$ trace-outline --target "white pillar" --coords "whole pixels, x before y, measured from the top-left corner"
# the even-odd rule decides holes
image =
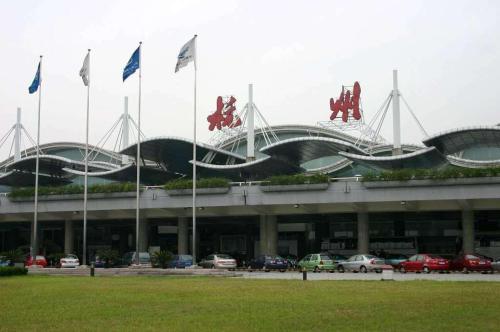
[[[398,86],[398,79],[397,70],[393,70],[393,88],[392,95],[393,117],[393,155],[398,155],[402,154],[401,144],[400,113],[399,93]]]
[[[463,245],[462,249],[464,254],[474,254],[475,251],[474,244],[475,235],[474,230],[474,214],[473,210],[462,210],[462,231]]]
[[[128,96],[124,96],[124,111],[122,117],[122,125],[123,123],[122,132],[122,150],[129,146],[129,125],[128,104]],[[130,163],[130,160],[128,156],[124,155],[122,157],[122,165],[124,165]]]
[[[70,220],[65,220],[64,234],[64,253],[67,254],[72,254],[74,250],[74,239],[73,222]]]
[[[147,252],[149,247],[149,223],[147,219],[144,218],[139,220],[139,251],[142,252]]]
[[[251,161],[255,160],[254,126],[254,118],[253,95],[253,84],[249,84],[248,88],[249,88],[249,98],[247,106],[247,161]]]
[[[17,121],[15,126],[14,137],[14,161],[17,161],[21,159],[21,128],[22,130],[21,121],[21,108],[17,107]]]
[[[189,219],[185,217],[179,217],[178,220],[178,227],[177,231],[178,243],[178,254],[188,254],[188,231]]]
[[[367,212],[357,212],[357,226],[358,240],[358,244],[357,248],[358,250],[358,254],[369,254],[369,218]]]

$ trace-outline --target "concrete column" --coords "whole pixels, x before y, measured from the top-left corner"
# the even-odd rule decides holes
[[[185,217],[179,217],[178,220],[178,228],[177,232],[178,242],[178,254],[188,254],[188,241],[189,243],[188,234],[189,219]]]
[[[74,253],[74,237],[73,222],[70,220],[65,220],[65,224],[64,229],[65,232],[64,237],[64,252],[65,254],[69,254]]]
[[[266,226],[267,228],[266,220],[266,216],[264,215],[260,215],[260,226],[259,224],[260,238],[259,242],[260,244],[260,254],[267,254],[267,241],[266,234],[267,236],[267,231]]]
[[[32,220],[30,226],[31,230],[30,235],[30,245],[32,249],[33,247],[33,252],[35,255],[40,254],[41,245],[39,244],[43,243],[43,239],[41,237],[42,233],[41,228],[41,223],[42,222],[38,221],[37,226],[37,240],[35,244],[34,241],[34,223]]]
[[[366,212],[358,212],[357,215],[358,240],[358,246],[357,244],[358,253],[361,254],[367,254],[369,251],[369,220],[368,213]]]
[[[271,255],[275,255],[277,254],[278,244],[278,229],[277,218],[278,217],[269,215],[266,219],[267,226],[266,228],[267,232],[266,236],[267,248],[267,254]]]
[[[139,251],[142,252],[147,252],[149,248],[149,223],[147,219],[140,219],[139,222]]]
[[[462,210],[462,229],[463,245],[462,249],[464,254],[474,254],[474,241],[475,237],[474,228],[474,212],[471,210]]]

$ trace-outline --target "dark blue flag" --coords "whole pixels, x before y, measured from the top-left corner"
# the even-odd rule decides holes
[[[124,69],[123,74],[123,81],[124,81],[138,69],[140,65],[140,45],[134,52],[128,62]]]
[[[32,94],[36,92],[37,91],[40,84],[40,63],[39,63],[37,71],[33,81],[29,88],[29,93]]]

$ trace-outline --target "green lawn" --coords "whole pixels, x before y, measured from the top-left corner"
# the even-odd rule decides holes
[[[26,276],[0,278],[0,331],[26,330],[33,331],[111,330],[214,331],[295,331],[302,330],[337,331],[500,331],[500,283],[411,281],[406,282],[357,281],[244,280],[227,278],[185,277],[71,277]]]

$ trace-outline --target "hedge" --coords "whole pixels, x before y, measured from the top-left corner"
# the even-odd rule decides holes
[[[28,271],[26,268],[22,267],[0,267],[0,277],[12,276],[19,275],[26,275]]]
[[[297,174],[295,175],[287,175],[273,176],[266,179],[261,183],[262,186],[279,185],[287,185],[308,184],[313,184],[328,183],[329,179],[328,175],[322,174],[315,174],[310,176],[303,174]]]
[[[197,188],[226,188],[230,186],[230,180],[223,178],[204,178],[197,180],[196,184]],[[192,189],[193,184],[192,179],[187,179],[183,178],[167,182],[164,186],[165,191],[166,190],[189,189]]]
[[[463,178],[488,177],[500,176],[500,168],[495,168],[470,169],[466,168],[448,168],[439,170],[433,169],[406,169],[391,171],[386,171],[378,173],[368,173],[363,176],[362,181],[399,181],[418,180],[429,179],[438,180],[442,179]]]
[[[128,183],[120,183],[98,184],[91,185],[88,189],[88,193],[102,193],[125,192],[130,192],[136,190],[136,184],[126,182]],[[39,187],[38,193],[40,196],[55,195],[60,195],[83,194],[84,190],[84,186],[76,185],[68,185],[66,186],[60,186],[56,187],[44,186]],[[26,187],[22,188],[15,188],[7,195],[12,198],[29,197],[33,197],[35,192],[35,187]]]

